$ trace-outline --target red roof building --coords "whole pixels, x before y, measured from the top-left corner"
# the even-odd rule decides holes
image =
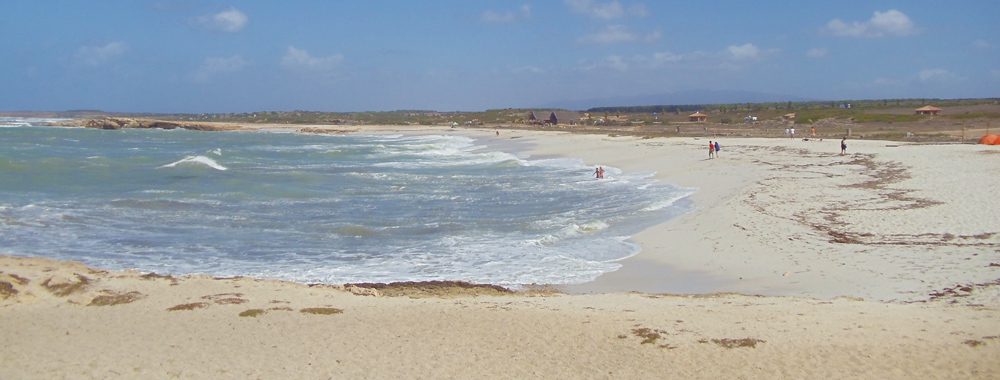
[[[919,115],[936,115],[943,109],[929,105],[915,109],[915,113]]]

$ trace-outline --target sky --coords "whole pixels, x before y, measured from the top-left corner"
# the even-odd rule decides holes
[[[405,109],[468,111],[513,107],[535,107],[580,101],[705,91],[743,91],[772,94],[797,100],[1000,97],[1000,1],[849,1],[739,1],[635,1],[621,0],[483,1],[462,0],[440,1],[255,1],[131,0],[74,1],[2,0],[0,12],[0,111],[95,109],[116,112],[205,113],[298,110],[323,111],[379,111]]]

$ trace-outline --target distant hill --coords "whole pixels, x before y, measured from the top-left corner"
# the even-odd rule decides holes
[[[802,97],[784,94],[776,94],[746,91],[708,90],[692,90],[688,91],[680,91],[649,95],[643,95],[575,100],[554,102],[541,106],[548,108],[559,108],[575,110],[584,110],[597,107],[628,106],[659,105],[686,105],[709,104],[751,103],[782,102],[791,101],[795,102],[810,100]]]

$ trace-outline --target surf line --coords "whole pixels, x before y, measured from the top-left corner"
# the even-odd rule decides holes
[[[204,156],[188,156],[184,158],[175,162],[160,166],[159,168],[170,168],[175,167],[182,164],[199,164],[204,165],[217,170],[224,171],[229,169],[221,165],[217,162],[208,157]]]

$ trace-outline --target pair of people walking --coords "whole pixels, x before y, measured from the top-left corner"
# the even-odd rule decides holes
[[[719,144],[717,140],[716,142],[709,141],[709,158],[717,158],[720,150],[721,150],[720,144]]]

